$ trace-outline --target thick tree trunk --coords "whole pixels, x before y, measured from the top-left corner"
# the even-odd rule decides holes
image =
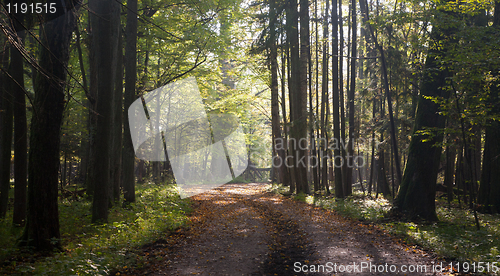
[[[301,113],[296,110],[300,109],[300,104],[298,101],[298,97],[300,100],[300,62],[298,23],[298,5],[296,0],[289,0],[287,8],[287,34],[289,49],[289,62],[290,66],[289,89],[290,113],[290,135],[289,144],[290,142],[289,154],[291,178],[290,192],[292,193],[296,192],[296,187],[298,190],[299,175],[299,171],[297,167],[298,143],[299,136],[297,132],[298,117],[297,113]]]
[[[482,205],[483,211],[491,213],[500,213],[500,143],[500,122],[493,120],[488,120],[489,125],[486,127],[485,136],[485,140],[482,171],[478,196],[478,203]],[[500,86],[500,76],[497,72],[495,75],[496,79],[491,85],[489,102],[494,106],[489,115],[497,114],[496,115],[500,114],[500,92],[499,94]],[[496,0],[495,4],[494,19],[493,26],[497,31],[500,24],[500,1]],[[498,67],[497,70],[491,70],[498,72]]]
[[[309,193],[309,187],[307,175],[307,150],[308,146],[307,141],[307,100],[308,80],[307,76],[310,50],[309,43],[309,0],[300,0],[300,11],[299,15],[300,19],[300,54],[299,63],[297,67],[299,78],[298,88],[297,93],[294,94],[295,96],[296,107],[294,111],[296,115],[294,124],[296,131],[296,140],[298,148],[296,152],[297,159],[295,164],[297,168],[297,193]]]
[[[122,160],[123,177],[122,181],[125,203],[135,202],[135,182],[134,167],[135,155],[131,138],[128,114],[128,109],[135,99],[135,86],[137,75],[136,71],[137,63],[137,51],[136,47],[137,41],[137,0],[128,0],[127,5],[128,8],[127,13],[126,36],[125,61],[125,87],[123,124],[124,128]]]
[[[448,74],[445,69],[441,69],[438,61],[439,57],[446,49],[441,46],[437,47],[444,35],[451,30],[441,27],[443,26],[434,26],[431,35],[431,46],[427,56],[425,65],[426,75],[423,79],[418,100],[418,104],[412,138],[409,147],[409,154],[399,193],[395,200],[394,204],[393,211],[402,213],[410,218],[415,219],[419,218],[431,221],[437,221],[435,205],[435,194],[437,177],[441,154],[441,147],[436,144],[442,143],[443,135],[440,131],[433,130],[431,135],[423,135],[416,132],[425,129],[439,129],[445,127],[445,117],[439,114],[440,109],[439,105],[425,97],[441,97],[447,100],[449,92],[442,88],[446,85],[446,77]]]
[[[56,14],[47,14],[45,18],[46,22],[40,30],[40,40],[45,47],[40,47],[39,64],[51,75],[50,79],[37,72],[34,88],[35,92],[34,109],[31,125],[28,174],[28,195],[26,227],[18,245],[32,246],[37,250],[50,250],[60,247],[60,238],[57,193],[59,159],[60,133],[65,101],[64,85],[66,77],[66,72],[65,68],[69,60],[69,46],[76,23],[74,14],[77,8],[73,6],[79,1],[69,1],[65,2],[66,9],[58,5]]]
[[[481,176],[481,183],[478,196],[478,202],[481,206],[483,211],[489,213],[500,213],[500,145],[498,141],[500,141],[500,122],[492,120],[486,130],[482,173]],[[497,86],[496,98],[497,96],[496,102],[499,103],[498,94],[498,88]]]
[[[109,199],[109,194],[111,182],[110,175],[110,162],[112,154],[112,132],[114,91],[116,63],[119,23],[119,10],[118,3],[112,0],[90,0],[89,5],[90,9],[94,12],[91,17],[91,22],[93,33],[93,40],[92,49],[95,55],[97,79],[97,97],[96,101],[97,123],[93,151],[94,160],[92,164],[94,168],[91,180],[94,184],[94,192],[92,208],[92,222],[107,222],[108,217]]]

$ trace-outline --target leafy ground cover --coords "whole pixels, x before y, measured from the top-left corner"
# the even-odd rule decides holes
[[[351,196],[342,201],[333,197],[320,197],[316,196],[296,195],[295,199],[336,211],[342,215],[368,223],[374,224],[380,228],[400,237],[407,242],[417,244],[426,249],[431,250],[451,261],[475,263],[482,262],[496,263],[500,267],[500,215],[478,214],[481,228],[477,231],[472,210],[458,208],[458,204],[454,204],[449,208],[448,203],[442,200],[437,200],[437,211],[439,222],[433,223],[394,222],[385,217],[392,205],[390,201],[382,197],[376,198],[365,196],[360,192],[356,192]],[[279,193],[285,193],[289,189],[280,185],[269,185],[270,190]]]
[[[155,240],[169,232],[185,224],[187,215],[190,211],[190,199],[181,200],[171,185],[142,184],[137,186],[137,202],[123,208],[118,203],[110,210],[109,223],[104,225],[91,224],[91,202],[83,199],[77,201],[61,200],[59,206],[60,215],[61,237],[64,251],[52,254],[48,256],[33,255],[31,251],[25,249],[21,250],[15,247],[16,238],[21,234],[22,229],[11,226],[11,212],[5,220],[0,221],[0,275],[19,275],[23,274],[38,275],[105,275],[127,266],[141,266],[141,255],[136,253],[138,247]]]

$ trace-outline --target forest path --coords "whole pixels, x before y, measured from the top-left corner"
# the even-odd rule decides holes
[[[191,227],[180,229],[168,237],[142,248],[148,265],[142,269],[124,272],[120,275],[302,275],[298,268],[319,271],[318,275],[350,274],[344,270],[360,275],[446,275],[433,272],[433,263],[438,261],[424,252],[400,243],[397,239],[388,235],[374,227],[344,218],[333,212],[265,191],[265,184],[252,183],[248,184],[227,184],[214,190],[192,197],[195,209],[191,217]],[[410,270],[419,270],[419,272],[403,273],[403,269]],[[392,269],[396,269],[395,273],[386,273]],[[369,268],[370,264],[378,266]],[[424,266],[427,272],[423,272]]]

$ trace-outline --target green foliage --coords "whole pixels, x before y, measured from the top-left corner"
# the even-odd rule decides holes
[[[153,241],[184,224],[187,218],[187,214],[190,210],[190,204],[188,199],[181,200],[177,194],[173,185],[144,184],[137,186],[137,202],[131,204],[125,208],[115,206],[110,211],[108,224],[102,225],[91,225],[91,203],[87,201],[73,201],[63,200],[60,204],[61,241],[65,251],[43,258],[39,258],[33,263],[16,261],[17,259],[26,260],[27,256],[21,254],[13,247],[15,239],[19,231],[10,232],[10,227],[3,220],[0,228],[1,259],[9,264],[1,268],[0,274],[60,275],[106,275],[112,270],[123,266],[140,265],[141,259],[136,253],[139,246]],[[19,258],[8,257],[13,254]]]

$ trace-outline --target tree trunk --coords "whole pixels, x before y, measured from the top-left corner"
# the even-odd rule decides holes
[[[135,182],[134,167],[135,155],[131,138],[128,114],[128,109],[135,99],[135,85],[137,77],[136,73],[137,63],[137,15],[137,0],[128,0],[127,7],[126,43],[125,54],[125,87],[123,123],[124,127],[123,146],[122,161],[123,177],[122,181],[125,203],[135,202]]]
[[[270,52],[271,86],[271,102],[272,124],[273,149],[276,155],[275,156],[279,161],[272,163],[278,174],[278,182],[283,183],[283,179],[286,174],[284,160],[285,162],[285,157],[284,146],[277,148],[276,143],[283,145],[283,140],[281,134],[279,110],[278,68],[277,57],[276,33],[277,21],[276,4],[275,0],[270,0]]]
[[[13,224],[17,226],[24,226],[26,214],[26,200],[27,178],[27,130],[26,107],[25,98],[24,75],[23,66],[24,68],[24,60],[20,51],[14,46],[10,52],[11,56],[10,73],[13,79],[11,86],[14,97],[13,108],[14,112],[14,177],[15,181],[14,188],[14,199]],[[25,30],[22,26],[23,18],[22,14],[13,19],[14,28],[18,35],[19,43],[19,47],[24,47]]]
[[[356,0],[351,1],[352,30],[351,55],[352,57],[351,62],[350,85],[348,97],[349,103],[349,138],[347,152],[347,157],[345,161],[347,162],[348,158],[352,158],[354,154],[354,145],[355,121],[354,117],[355,109],[354,104],[356,77],[356,69],[357,47],[357,19],[356,4]],[[353,167],[346,164],[347,168],[346,169],[347,176],[346,177],[346,182],[342,184],[344,184],[344,196],[348,196],[352,194],[352,175]]]
[[[478,203],[482,205],[482,209],[486,212],[493,213],[500,213],[500,145],[498,141],[500,141],[500,122],[497,120],[488,119],[489,124],[486,128],[485,135],[485,140],[482,171],[478,196]],[[500,114],[500,108],[499,104],[500,100],[500,82],[499,78],[498,70],[491,70],[498,73],[494,75],[496,79],[492,84],[490,90],[490,96],[489,101],[493,107],[489,115]],[[497,30],[500,25],[500,1],[496,1],[495,5],[493,25]]]
[[[319,99],[319,40],[319,32],[318,25],[319,27],[318,8],[318,0],[314,0],[315,29],[315,103],[316,105],[314,109],[311,109],[311,113],[314,110],[314,117],[315,121],[313,122],[315,130],[315,138],[318,142],[320,137],[319,112],[319,108],[320,104]],[[321,145],[317,142],[315,143],[314,154],[318,161],[316,168],[317,168],[315,175],[317,177],[317,181],[315,181],[315,192],[322,190],[322,183],[321,185],[323,171],[327,171],[328,170],[321,167],[322,162],[321,157],[321,153],[322,151],[320,147]]]
[[[435,194],[437,177],[441,154],[441,147],[437,145],[443,140],[443,134],[435,129],[445,128],[445,117],[439,114],[440,109],[439,105],[425,97],[441,97],[447,100],[449,92],[442,88],[446,83],[446,78],[448,74],[446,69],[441,69],[438,60],[440,55],[443,54],[446,48],[442,46],[437,47],[444,35],[450,32],[450,29],[437,25],[433,27],[431,34],[431,46],[429,50],[425,64],[426,75],[423,79],[418,100],[418,104],[412,138],[409,147],[408,159],[401,184],[399,193],[395,200],[394,204],[393,211],[402,213],[412,219],[417,219],[419,218],[431,221],[437,221],[435,205]],[[416,132],[428,128],[434,129],[431,135],[422,135]]]
[[[287,145],[287,127],[286,96],[286,79],[285,75],[288,75],[287,71],[286,61],[287,59],[285,55],[285,49],[289,49],[287,45],[285,46],[281,53],[282,58],[281,69],[281,105],[283,120],[283,146],[284,148],[282,152],[282,160],[284,161],[287,155],[288,146]],[[288,168],[285,165],[283,169],[284,173],[282,180],[284,186],[290,186],[290,177]],[[282,38],[282,44],[286,44],[283,40],[283,35]]]
[[[90,30],[90,37],[87,41],[88,44],[87,47],[89,51],[89,92],[87,96],[89,104],[89,114],[88,123],[89,141],[88,162],[86,183],[87,191],[86,190],[87,195],[92,196],[94,195],[94,190],[95,184],[93,180],[94,170],[95,166],[93,165],[95,162],[94,149],[96,136],[97,114],[96,110],[97,88],[98,79],[97,68],[97,62],[95,52],[93,49],[94,31],[91,27],[91,23],[92,19],[91,10],[88,14],[89,17],[88,28]]]
[[[481,206],[483,211],[489,213],[500,213],[500,145],[498,141],[500,141],[500,122],[491,120],[489,125],[486,129],[483,163],[481,178],[481,183],[478,196],[478,202]],[[496,89],[496,102],[499,103],[498,94],[498,86],[495,88],[491,88],[492,92]]]
[[[297,107],[294,112],[296,113],[295,119],[297,144],[298,145],[297,156],[297,193],[309,193],[309,188],[307,174],[307,122],[307,111],[308,69],[310,49],[309,41],[310,37],[309,26],[309,0],[300,0],[300,53],[299,64],[296,66],[299,73],[298,93],[295,94],[296,98]]]
[[[342,166],[335,164],[338,157],[342,157],[340,145],[343,144],[338,142],[342,141],[340,131],[340,112],[339,108],[342,103],[340,101],[339,82],[343,82],[339,77],[339,71],[342,70],[339,66],[339,57],[343,54],[339,52],[338,39],[338,15],[337,11],[338,5],[337,0],[333,0],[332,3],[332,66],[333,73],[332,77],[333,89],[333,128],[334,140],[337,141],[337,146],[334,149],[333,160],[335,188],[335,196],[338,198],[344,198],[346,195],[344,188],[345,183],[343,182],[342,175]]]
[[[321,159],[320,159],[322,170],[322,182],[326,190],[326,193],[329,194],[328,167],[328,142],[327,123],[329,119],[326,113],[329,108],[328,76],[328,72],[329,58],[328,51],[329,47],[328,42],[328,21],[329,5],[329,1],[326,1],[326,5],[324,14],[323,29],[323,44],[322,77],[322,87],[321,110],[321,134],[322,140],[319,145],[322,149]]]
[[[46,14],[44,27],[40,29],[40,40],[45,47],[40,47],[39,64],[50,74],[51,78],[47,78],[41,73],[36,73],[36,80],[34,85],[35,95],[31,125],[28,174],[28,196],[26,226],[18,244],[31,246],[38,250],[51,250],[55,248],[60,248],[60,238],[57,193],[59,159],[60,133],[65,101],[64,85],[66,78],[66,72],[65,68],[69,60],[69,46],[76,23],[75,19],[76,5],[78,1],[68,1],[64,3],[68,9],[58,7],[56,14]]]
[[[90,10],[94,11],[91,17],[91,22],[93,34],[92,51],[93,49],[96,63],[97,85],[96,113],[98,113],[95,137],[93,151],[94,158],[93,165],[93,174],[91,180],[94,184],[94,192],[92,208],[92,223],[102,223],[107,222],[108,217],[109,199],[109,192],[111,183],[110,174],[110,162],[112,154],[112,136],[113,108],[114,102],[113,91],[114,91],[117,49],[119,26],[119,10],[118,3],[112,0],[91,0],[89,3]]]
[[[81,138],[81,146],[79,150],[80,162],[77,180],[83,183],[86,183],[87,177],[87,173],[90,155],[89,138],[90,126],[89,115],[82,114],[81,117],[85,122],[85,128],[88,132],[84,134],[82,131]],[[76,41],[76,46],[78,54],[79,62],[80,69],[82,77],[82,83],[86,94],[88,98],[90,97],[89,93],[89,89],[87,81],[87,74],[86,74],[83,56],[83,53],[80,40],[81,40],[80,32],[78,24],[75,29]],[[84,105],[89,109],[93,107],[92,106],[89,99],[84,101]]]
[[[453,191],[454,175],[455,171],[454,170],[455,164],[456,150],[454,146],[449,144],[446,148],[446,164],[444,176],[444,185],[447,189],[447,193],[448,203],[451,208],[451,203],[453,199]],[[449,140],[448,143],[450,143]]]
[[[112,137],[113,141],[113,162],[111,162],[112,166],[112,199],[114,202],[118,202],[120,198],[120,194],[122,170],[122,134],[123,97],[123,77],[124,73],[123,62],[122,33],[119,31],[117,55],[117,64],[114,93],[114,105],[113,110],[114,114],[113,123],[113,133]]]
[[[3,110],[0,113],[0,189],[0,218],[5,218],[8,206],[10,183],[11,153],[13,129],[13,122],[12,95],[10,91],[10,79],[5,75],[3,70],[0,73],[0,110]],[[2,69],[6,69],[8,62],[9,49],[7,46],[4,52],[0,52],[0,65]],[[4,36],[0,36],[1,45],[3,45],[4,40]]]
[[[391,195],[390,190],[389,184],[387,180],[386,174],[385,163],[385,151],[381,148],[378,153],[379,156],[378,161],[378,170],[377,189],[377,193],[381,193],[386,197]],[[381,135],[381,140],[383,139],[383,135]]]
[[[372,130],[371,144],[370,173],[368,187],[368,195],[372,196],[371,195],[372,189],[372,185],[374,181],[375,165],[375,148],[376,148],[375,144],[376,134],[375,129]],[[376,98],[374,97],[373,96],[372,105],[372,120],[375,120],[377,108],[376,102]]]
[[[292,193],[296,192],[297,184],[300,180],[298,169],[296,165],[298,152],[297,142],[298,138],[297,127],[297,111],[300,107],[297,98],[300,98],[300,76],[299,69],[300,71],[299,62],[300,64],[299,55],[300,55],[299,48],[298,17],[298,5],[296,0],[289,0],[287,8],[287,34],[289,49],[289,57],[290,77],[288,78],[289,84],[290,117],[290,138],[288,142],[290,143],[289,154],[289,163],[291,179],[290,192]]]

